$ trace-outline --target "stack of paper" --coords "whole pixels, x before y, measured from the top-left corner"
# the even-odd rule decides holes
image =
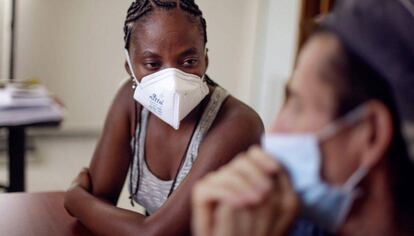
[[[50,96],[47,90],[44,86],[38,84],[22,83],[9,83],[0,88],[0,126],[4,126],[25,125],[44,122],[53,122],[63,120],[63,109]]]

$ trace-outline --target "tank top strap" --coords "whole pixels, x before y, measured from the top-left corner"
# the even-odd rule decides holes
[[[208,132],[215,120],[219,112],[222,105],[226,99],[230,95],[226,90],[219,86],[216,86],[214,91],[211,96],[209,102],[207,106],[203,113],[199,123],[192,138],[186,155],[186,159],[178,175],[176,185],[174,186],[174,190],[176,189],[188,174],[192,167],[198,156],[199,148],[204,138]]]
[[[134,193],[136,191],[133,186],[137,186],[137,181],[139,181],[139,172],[142,171],[142,164],[146,161],[144,160],[145,142],[149,113],[150,112],[146,108],[142,107],[142,109],[138,110],[136,115],[140,118],[138,123],[137,121],[137,128],[136,126],[135,136],[131,142],[131,144],[136,146],[132,149],[136,151],[133,155],[133,161],[131,165],[131,175],[130,193]]]
[[[208,104],[202,115],[201,119],[192,139],[190,143],[189,152],[188,150],[187,156],[191,156],[191,161],[194,162],[198,155],[198,151],[201,143],[211,127],[217,116],[223,103],[228,96],[229,95],[227,91],[221,87],[217,86],[212,94]]]

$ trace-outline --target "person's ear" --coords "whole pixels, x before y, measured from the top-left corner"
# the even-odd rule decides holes
[[[124,66],[126,71],[132,79],[132,77],[133,77],[131,72],[130,69],[130,68],[127,61],[125,60]]]
[[[393,123],[392,116],[389,109],[382,103],[378,101],[371,101],[366,104],[366,115],[364,119],[363,126],[359,132],[361,145],[363,145],[361,150],[360,161],[361,166],[363,166],[371,168],[380,162],[386,156],[391,144],[394,131],[394,127]]]

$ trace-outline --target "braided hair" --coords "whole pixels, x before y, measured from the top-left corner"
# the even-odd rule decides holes
[[[165,9],[167,10],[179,8],[194,17],[199,18],[200,24],[200,28],[202,32],[204,39],[205,45],[207,42],[206,21],[203,16],[202,12],[197,4],[192,0],[134,0],[128,10],[126,18],[124,25],[124,33],[125,49],[129,49],[129,46],[131,37],[131,33],[133,29],[133,24],[145,16],[150,12],[156,8]]]

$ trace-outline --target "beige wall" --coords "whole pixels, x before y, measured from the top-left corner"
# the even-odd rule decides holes
[[[267,128],[269,127],[283,100],[284,90],[285,85],[294,68],[295,59],[297,50],[299,26],[301,4],[301,0],[265,0],[262,5],[260,29],[258,36],[258,43],[255,62],[256,62],[254,78],[256,83],[252,83],[252,90],[253,95],[251,101],[261,116]]]
[[[11,9],[11,0],[3,0],[1,1],[0,2],[0,79],[7,79],[9,76],[8,72],[9,66],[10,43],[10,31]]]
[[[218,82],[235,96],[247,103],[250,103],[250,83],[252,79],[256,38],[256,34],[258,27],[258,20],[261,0],[199,0],[200,7],[204,12],[207,21],[209,38],[208,46],[210,59],[210,67],[208,71],[212,78]]]
[[[22,79],[35,77],[40,79],[65,102],[68,110],[64,128],[70,130],[100,130],[109,105],[119,84],[126,76],[123,67],[123,54],[122,27],[126,9],[132,0],[25,0],[19,2],[18,46],[17,51],[17,78]],[[261,71],[279,62],[270,63],[263,69],[263,56],[269,54],[272,49],[267,47],[268,20],[266,7],[271,3],[284,7],[288,6],[287,12],[279,17],[281,30],[284,40],[275,42],[287,42],[291,44],[296,36],[286,29],[290,24],[283,25],[286,20],[282,18],[292,13],[297,4],[288,4],[296,1],[288,0],[198,0],[207,20],[208,27],[210,64],[208,74],[234,95],[249,104],[259,106],[262,87],[257,84],[266,81]],[[276,68],[284,67],[290,67],[284,64]],[[289,51],[290,47],[279,52]],[[279,12],[285,12],[282,7]]]
[[[20,2],[18,7],[19,13],[17,61],[17,78],[22,79],[35,77],[40,79],[63,100],[67,107],[67,117],[63,128],[79,130],[88,129],[96,130],[101,128],[105,115],[119,83],[126,77],[123,67],[123,54],[122,29],[125,13],[130,1],[126,0],[37,0],[25,0]]]
[[[3,35],[5,31],[4,20],[4,15],[5,11],[4,6],[4,1],[0,1],[0,79],[3,79],[3,76],[2,76],[4,68],[2,59],[4,52],[4,48],[3,43],[4,35]]]

